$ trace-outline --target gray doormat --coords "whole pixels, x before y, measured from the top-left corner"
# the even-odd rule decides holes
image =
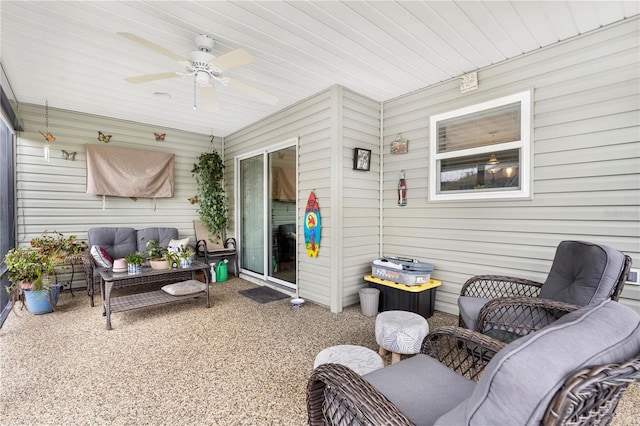
[[[290,297],[285,294],[265,286],[260,286],[262,287],[258,287],[239,291],[240,294],[262,304],[278,300],[284,299]]]

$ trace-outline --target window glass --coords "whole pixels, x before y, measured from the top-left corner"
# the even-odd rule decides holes
[[[448,119],[438,122],[438,153],[460,150],[520,140],[521,109],[519,102]]]
[[[528,91],[430,117],[430,177],[429,194],[431,200],[450,200],[529,197],[530,163],[530,98],[532,94]]]
[[[503,188],[519,188],[520,149],[514,149],[500,152],[499,157],[494,154],[490,156],[483,154],[441,160],[440,179],[440,192],[445,192],[471,190],[481,190]]]

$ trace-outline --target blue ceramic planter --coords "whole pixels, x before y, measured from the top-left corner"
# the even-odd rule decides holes
[[[33,314],[38,315],[53,312],[58,302],[62,285],[55,284],[50,287],[50,290],[25,290],[24,293],[25,302],[28,310]]]

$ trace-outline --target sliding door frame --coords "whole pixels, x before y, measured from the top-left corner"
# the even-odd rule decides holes
[[[269,175],[271,166],[269,162],[269,154],[287,148],[295,147],[296,169],[296,203],[295,207],[296,215],[296,229],[299,229],[298,198],[298,186],[299,182],[298,173],[298,138],[294,137],[270,146],[239,155],[234,158],[234,176],[235,204],[234,208],[237,239],[238,246],[237,251],[239,257],[240,272],[244,278],[264,284],[273,283],[280,288],[284,287],[297,293],[298,289],[297,283],[292,283],[272,277],[270,265],[271,259],[271,240],[272,235],[270,223],[271,208],[269,190],[270,186]],[[243,269],[242,254],[243,235],[241,231],[243,227],[241,205],[242,194],[241,189],[241,161],[262,155],[263,159],[263,230],[264,254],[263,275],[252,271]],[[299,256],[296,256],[296,278],[298,273]],[[300,239],[296,238],[296,250]]]

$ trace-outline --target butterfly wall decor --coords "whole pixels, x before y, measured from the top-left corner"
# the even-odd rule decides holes
[[[189,204],[194,204],[198,202],[198,197],[196,194],[196,196],[189,198],[188,197],[188,201],[191,203]]]
[[[51,143],[55,141],[57,139],[49,132],[48,132],[45,134],[40,131],[39,132],[44,138],[47,142],[51,142]]]
[[[103,132],[99,131],[98,132],[98,140],[105,143],[109,143],[110,139],[113,136],[111,135],[105,135]]]
[[[166,133],[159,134],[154,132],[155,140],[158,141],[165,141],[165,139]]]
[[[69,152],[65,150],[61,150],[62,152],[62,158],[65,160],[75,161],[75,159],[77,152]]]

